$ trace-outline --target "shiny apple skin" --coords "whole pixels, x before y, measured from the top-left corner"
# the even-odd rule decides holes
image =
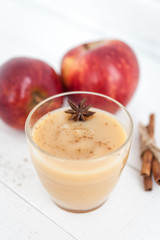
[[[10,60],[3,64],[0,68],[0,116],[2,120],[11,126],[18,129],[24,129],[25,121],[28,115],[31,110],[37,103],[46,98],[55,94],[62,92],[62,85],[59,77],[55,71],[46,63],[40,60],[31,58],[22,57],[18,57]]]
[[[67,52],[64,56],[62,60],[61,67],[61,71],[63,83],[66,91],[89,91],[101,93],[109,96],[117,100],[125,106],[131,99],[134,94],[138,84],[139,78],[139,67],[137,58],[133,50],[125,43],[121,41],[117,40],[102,40],[104,41],[93,42],[84,44],[74,48]]]

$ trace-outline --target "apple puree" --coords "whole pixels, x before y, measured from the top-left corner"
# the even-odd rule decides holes
[[[100,157],[105,155],[115,150],[121,146],[124,142],[126,138],[125,132],[122,126],[118,123],[116,119],[107,114],[102,111],[93,110],[97,112],[84,122],[78,121],[73,121],[69,120],[70,116],[64,113],[64,110],[56,111],[48,114],[38,121],[33,130],[33,139],[40,148],[53,155],[61,158],[68,159],[73,159],[77,160],[84,159],[90,159]]]
[[[77,211],[86,211],[102,204],[117,182],[121,172],[126,162],[129,149],[129,145],[124,149],[115,150],[119,148],[126,140],[126,133],[122,125],[111,115],[103,111],[91,108],[96,113],[84,122],[79,121],[77,122],[70,120],[69,121],[70,115],[63,112],[67,109],[56,110],[42,117],[35,125],[33,129],[32,136],[34,141],[43,151],[31,151],[32,158],[41,180],[44,185],[52,197],[55,203],[66,209],[71,209]],[[112,155],[108,154],[115,151]]]

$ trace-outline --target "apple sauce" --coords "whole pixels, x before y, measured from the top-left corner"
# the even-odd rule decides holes
[[[31,156],[41,181],[52,197],[53,201],[59,206],[67,210],[78,212],[83,212],[91,210],[103,204],[112,190],[115,186],[118,180],[122,170],[127,160],[130,143],[129,143],[124,147],[121,146],[125,143],[127,136],[126,131],[120,122],[110,114],[104,111],[92,108],[96,113],[85,121],[75,121],[69,120],[70,116],[64,112],[67,108],[61,108],[60,110],[56,110],[45,115],[37,121],[32,130],[32,139],[38,146],[40,151],[35,150],[31,144],[30,147]]]

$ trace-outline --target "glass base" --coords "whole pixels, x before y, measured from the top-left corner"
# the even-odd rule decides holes
[[[66,208],[59,205],[53,201],[58,207],[66,211],[74,213],[87,213],[95,210],[101,207],[107,200],[107,199],[99,205],[93,208],[85,210],[81,210],[71,209]]]

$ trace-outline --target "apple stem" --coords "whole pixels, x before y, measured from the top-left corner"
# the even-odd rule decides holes
[[[86,50],[90,49],[89,45],[86,43],[87,44],[83,44],[83,45]]]
[[[88,50],[93,49],[96,47],[97,47],[103,44],[103,42],[106,42],[102,40],[99,41],[93,42],[83,44],[84,49]]]
[[[44,97],[43,97],[35,92],[33,95],[33,101],[35,105],[39,103],[43,100],[44,100]]]

